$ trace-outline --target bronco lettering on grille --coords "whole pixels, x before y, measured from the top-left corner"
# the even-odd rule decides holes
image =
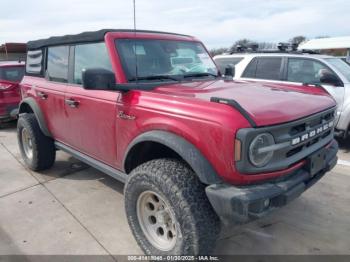
[[[307,133],[304,134],[298,137],[293,138],[291,142],[291,143],[293,146],[298,144],[302,142],[304,142],[312,138],[317,134],[319,134],[318,135],[327,131],[334,125],[334,121],[330,121],[322,126],[312,130]]]

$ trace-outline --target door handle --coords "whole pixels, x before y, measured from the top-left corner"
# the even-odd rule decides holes
[[[79,102],[73,99],[65,99],[65,103],[69,106],[73,108],[77,108],[79,104]]]
[[[46,93],[42,92],[37,92],[37,94],[41,99],[45,100],[49,97],[48,96]]]

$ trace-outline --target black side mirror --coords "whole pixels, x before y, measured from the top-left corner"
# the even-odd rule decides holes
[[[334,74],[330,72],[323,72],[320,78],[320,82],[324,84],[328,84],[336,86],[338,86],[342,85],[342,84],[338,77]]]
[[[234,77],[235,73],[235,67],[233,66],[227,66],[225,69],[225,71],[224,75],[226,78],[230,78]]]
[[[90,69],[83,70],[82,75],[82,82],[83,86],[85,89],[94,90],[110,90],[116,87],[116,81],[115,76],[113,72],[102,68],[92,68]]]

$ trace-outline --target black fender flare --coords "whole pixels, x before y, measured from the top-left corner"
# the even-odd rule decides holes
[[[196,174],[199,178],[202,183],[207,184],[214,184],[222,182],[222,181],[213,167],[209,162],[203,155],[194,145],[183,138],[171,132],[158,130],[154,130],[143,133],[135,138],[129,145],[126,151],[123,162],[123,165],[125,168],[126,160],[129,154],[133,147],[140,143],[145,142],[154,142],[159,143],[173,150],[186,161]]]
[[[43,114],[39,106],[35,100],[34,98],[28,97],[22,100],[19,107],[19,115],[26,113],[25,110],[25,106],[29,106],[32,110],[38,122],[40,128],[44,135],[49,136],[47,137],[52,137],[52,136],[48,128]]]

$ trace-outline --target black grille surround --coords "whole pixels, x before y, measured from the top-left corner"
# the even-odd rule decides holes
[[[336,107],[333,107],[326,110],[298,120],[278,125],[255,128],[247,128],[238,130],[236,137],[238,139],[242,142],[241,160],[236,162],[235,163],[237,169],[240,173],[249,175],[250,174],[264,173],[278,171],[286,169],[304,159],[316,151],[330,143],[333,139],[334,135],[335,118],[334,116]],[[269,163],[263,167],[256,167],[249,161],[249,147],[253,139],[261,133],[269,133],[274,137],[275,143],[273,157]],[[332,125],[323,131],[323,128],[330,124]],[[300,142],[293,145],[292,142],[297,142],[299,138]],[[310,132],[313,134],[313,130],[315,133],[311,138]],[[321,132],[317,133],[320,128],[322,128]],[[301,139],[304,135],[304,141]],[[309,137],[305,140],[305,136]]]

